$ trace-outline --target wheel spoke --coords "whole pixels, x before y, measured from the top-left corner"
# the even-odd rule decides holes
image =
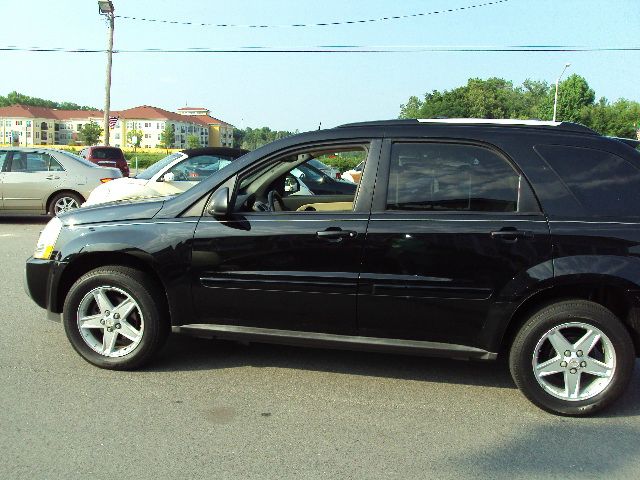
[[[106,311],[110,311],[113,310],[113,306],[111,302],[105,293],[104,289],[100,289],[96,292],[94,292],[94,298],[96,302],[101,313],[104,315]]]
[[[553,347],[556,351],[558,355],[562,355],[565,351],[573,349],[573,345],[569,342],[559,330],[556,330],[548,335],[547,339],[548,338]]]
[[[579,395],[581,374],[579,371],[575,374],[565,371],[564,375],[565,387],[565,395],[570,399],[576,399]]]
[[[136,341],[141,335],[141,331],[136,329],[130,324],[124,320],[120,321],[121,328],[119,329],[119,333],[123,336],[127,338],[132,341]]]
[[[110,332],[105,328],[103,339],[103,354],[108,355],[112,354],[114,350],[117,338],[117,331],[114,330]]]
[[[593,330],[589,329],[586,334],[575,343],[573,347],[576,350],[582,350],[584,353],[584,355],[588,355],[595,346],[601,339],[601,335]]]
[[[587,366],[583,370],[583,372],[596,376],[601,377],[610,377],[612,373],[613,368],[600,361],[590,358],[587,361]]]
[[[557,354],[557,356],[536,366],[536,374],[538,377],[542,377],[550,375],[564,371],[565,369],[560,366],[561,356]]]
[[[80,328],[105,328],[100,322],[103,317],[103,314],[95,314],[97,315],[88,316],[80,318]]]
[[[118,314],[121,320],[125,320],[128,316],[137,306],[135,302],[130,298],[128,298],[114,308],[113,309],[113,314]]]

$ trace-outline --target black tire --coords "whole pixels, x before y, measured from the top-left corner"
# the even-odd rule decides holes
[[[509,365],[514,382],[526,397],[537,406],[551,413],[569,416],[578,416],[592,414],[605,408],[622,395],[630,381],[635,363],[635,350],[629,334],[625,327],[613,313],[599,304],[579,299],[574,299],[550,304],[539,310],[528,319],[516,336],[510,350]],[[585,367],[584,372],[588,375],[581,375],[580,366],[571,370],[578,370],[580,382],[576,392],[585,398],[562,399],[544,389],[534,373],[534,364],[537,364],[536,347],[540,345],[539,354],[546,347],[552,346],[549,356],[559,358],[557,365],[565,367],[563,371],[556,374],[556,379],[562,378],[566,389],[571,361],[565,361],[568,357],[561,354],[549,342],[546,346],[542,340],[555,327],[566,328],[560,332],[570,332],[575,324],[598,328],[606,337],[613,350],[614,365],[613,372],[604,382],[609,382],[600,392],[597,386],[593,389],[593,396],[586,398],[590,394],[586,389],[591,387],[593,381],[600,381],[599,377],[591,376]],[[602,343],[594,346],[594,355],[601,351],[612,351]],[[553,381],[552,374],[540,380],[548,385]],[[593,360],[588,351],[583,360]],[[585,355],[580,348],[575,355]],[[574,367],[579,359],[574,357]]]
[[[66,334],[74,349],[87,361],[101,368],[117,370],[129,370],[138,368],[150,360],[160,349],[166,340],[169,330],[169,320],[161,290],[149,276],[137,270],[119,266],[105,266],[90,271],[76,281],[67,294],[63,309],[63,322]],[[103,312],[97,301],[92,305],[90,292],[100,287],[109,295],[113,306],[117,307],[116,303],[127,295],[135,302],[136,306],[126,319],[115,320],[115,313],[107,312],[107,317],[103,316]],[[90,329],[89,339],[83,336],[87,330],[79,327],[80,306],[90,305],[97,317],[111,321],[107,326]],[[118,356],[109,356],[95,350],[102,341],[106,342],[106,328],[112,328],[109,332],[117,332],[112,336],[117,338],[113,348],[119,351],[111,353],[128,352]],[[135,342],[121,334],[125,331],[126,321],[138,329],[139,339]],[[120,327],[113,323],[119,321],[124,325]],[[88,343],[97,342],[93,349]],[[117,346],[118,341],[122,346]]]
[[[50,199],[49,205],[48,214],[52,216],[56,216],[58,214],[71,209],[78,208],[84,203],[84,199],[80,195],[73,192],[59,192]],[[61,202],[72,206],[66,210],[60,210],[60,206]]]

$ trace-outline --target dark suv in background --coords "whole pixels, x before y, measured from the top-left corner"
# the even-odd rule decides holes
[[[116,147],[102,146],[93,146],[82,149],[79,155],[92,162],[104,167],[111,167],[118,168],[121,172],[123,177],[128,177],[130,173],[130,169],[123,152],[120,148]]]
[[[640,159],[636,141],[607,138],[577,124],[528,121],[406,120],[361,123],[289,137],[251,152],[178,196],[163,200],[92,207],[62,214],[47,225],[26,268],[27,288],[32,298],[54,318],[61,317],[70,343],[86,360],[102,368],[127,369],[139,367],[157,352],[169,331],[231,339],[487,360],[506,357],[516,386],[535,404],[554,413],[577,415],[595,412],[617,399],[629,384],[640,347]],[[347,156],[365,164],[356,191],[313,192],[304,169],[312,159]]]

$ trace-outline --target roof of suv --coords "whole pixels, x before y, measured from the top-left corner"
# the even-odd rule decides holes
[[[422,125],[460,125],[473,126],[482,125],[486,126],[523,127],[539,129],[560,131],[582,133],[598,135],[595,131],[583,125],[570,122],[558,122],[534,120],[504,119],[487,119],[465,118],[448,118],[446,119],[407,119],[378,121],[360,122],[341,125],[335,128],[356,127],[387,126],[392,126],[409,125],[413,126]]]

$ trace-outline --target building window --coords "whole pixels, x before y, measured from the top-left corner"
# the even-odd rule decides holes
[[[144,126],[145,128],[149,128],[151,127],[151,123],[149,122],[145,122]]]
[[[26,121],[26,126],[29,127],[31,127],[31,123],[33,123],[29,120]]]
[[[117,140],[120,139],[120,133],[115,133],[114,138],[115,139]]]
[[[26,136],[27,138],[31,138],[31,132],[27,132]]]
[[[22,125],[22,121],[21,120],[17,120],[15,123],[16,126]]]
[[[145,134],[145,138],[147,139],[151,138],[151,135],[149,134]]]
[[[80,132],[82,128],[82,124],[78,123],[80,124],[77,124],[77,131]]]

